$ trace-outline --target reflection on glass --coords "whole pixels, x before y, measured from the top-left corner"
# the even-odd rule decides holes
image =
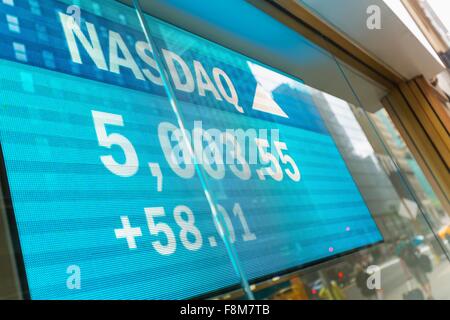
[[[312,90],[314,101],[345,160],[347,165],[383,235],[385,242],[368,249],[335,260],[331,263],[310,268],[279,278],[260,283],[254,286],[255,297],[274,299],[325,299],[329,300],[352,299],[419,299],[426,298],[449,299],[450,293],[442,284],[449,280],[448,273],[450,266],[433,232],[428,226],[414,199],[401,181],[394,163],[380,144],[375,133],[361,110],[357,109],[343,101],[318,91]],[[435,210],[434,222],[446,225],[446,217],[437,203]],[[398,140],[391,143],[401,143],[395,129],[390,126],[391,134]],[[373,287],[367,286],[368,280],[372,281]],[[379,280],[372,277],[379,274]]]

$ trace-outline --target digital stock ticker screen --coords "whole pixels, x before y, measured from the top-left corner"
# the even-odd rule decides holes
[[[382,237],[312,97],[312,89],[298,80],[242,55],[149,16],[147,22],[154,35],[157,48],[152,48],[146,40],[134,9],[114,1],[103,1],[101,8],[80,2],[81,15],[78,21],[66,12],[70,1],[34,1],[17,0],[0,2],[0,123],[0,138],[5,176],[3,190],[7,189],[25,277],[31,299],[181,299],[202,296],[240,285],[237,263],[250,281],[281,273],[379,242]],[[176,97],[177,111],[171,105],[153,55],[156,50],[160,54]],[[67,280],[70,267],[80,272],[83,280],[77,291],[68,289]],[[236,256],[230,256],[229,245],[233,246]],[[212,215],[211,202],[217,212]]]

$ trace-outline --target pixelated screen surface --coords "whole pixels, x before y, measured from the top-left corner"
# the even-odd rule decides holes
[[[30,294],[32,299],[180,299],[198,296],[239,285],[239,280],[221,237],[220,231],[235,245],[238,259],[250,281],[312,263],[381,241],[382,237],[311,96],[314,90],[297,80],[232,51],[150,17],[148,21],[155,33],[158,48],[151,48],[146,42],[133,9],[113,1],[102,2],[80,1],[79,6],[68,10],[69,1],[3,0],[0,4],[0,33],[2,38],[0,54],[0,139],[11,199]],[[179,112],[187,133],[180,135],[178,119],[167,98],[152,53],[154,49],[161,53],[179,104]],[[203,149],[192,157],[184,140],[187,136],[193,140],[200,135]],[[223,229],[214,222],[205,193],[216,202]],[[203,169],[207,183],[199,179],[196,164]],[[246,150],[257,150],[256,160],[245,154]],[[205,150],[211,151],[204,163],[198,163]],[[234,139],[236,132],[246,133],[244,141]],[[217,140],[210,138],[214,132],[222,138]],[[232,163],[221,161],[231,155]]]

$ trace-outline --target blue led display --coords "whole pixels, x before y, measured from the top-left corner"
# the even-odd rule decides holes
[[[218,206],[220,221],[226,226],[225,235],[234,245],[241,265],[250,280],[258,279],[379,242],[382,238],[312,98],[313,90],[296,80],[248,58],[150,17],[148,21],[156,36],[158,48],[149,48],[133,9],[113,1],[103,1],[101,5],[82,0],[80,24],[68,14],[69,1],[36,1],[16,0],[0,2],[0,140],[28,285],[32,299],[180,299],[201,296],[235,286],[240,283],[213,219],[204,190]],[[206,178],[206,184],[201,182],[182,139],[188,136],[193,139],[199,131],[204,145],[231,145],[233,163],[219,163],[227,154],[223,150],[210,156],[212,163],[200,164]],[[168,101],[151,50],[158,50],[163,58],[179,102],[179,112],[186,128],[186,136],[177,136],[178,120]],[[233,143],[226,130],[247,132],[246,140]],[[239,153],[253,148],[259,152],[255,162]],[[204,132],[219,132],[224,140],[208,141]]]

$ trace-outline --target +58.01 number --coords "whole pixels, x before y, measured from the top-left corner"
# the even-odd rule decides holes
[[[173,217],[179,231],[177,235],[174,227],[170,227],[174,223],[167,223],[166,211],[164,207],[154,207],[144,208],[148,230],[150,235],[159,239],[152,241],[152,245],[156,252],[162,255],[170,255],[176,252],[177,248],[177,236],[185,249],[191,251],[196,251],[202,248],[204,241],[203,236],[199,228],[195,225],[196,220],[191,209],[184,205],[177,205],[173,211]],[[217,231],[221,237],[232,243],[237,239],[235,230],[229,214],[223,206],[217,205],[220,223],[213,220]],[[140,227],[131,227],[130,221],[128,216],[121,216],[122,228],[115,229],[115,234],[117,239],[127,239],[129,249],[138,249],[135,238],[143,235],[142,231]],[[243,232],[241,236],[243,241],[249,241],[256,240],[256,235],[250,229],[240,204],[236,203],[233,208],[233,212],[241,224]],[[217,241],[213,235],[208,238],[210,247],[217,247]],[[166,222],[161,221],[165,218]]]

